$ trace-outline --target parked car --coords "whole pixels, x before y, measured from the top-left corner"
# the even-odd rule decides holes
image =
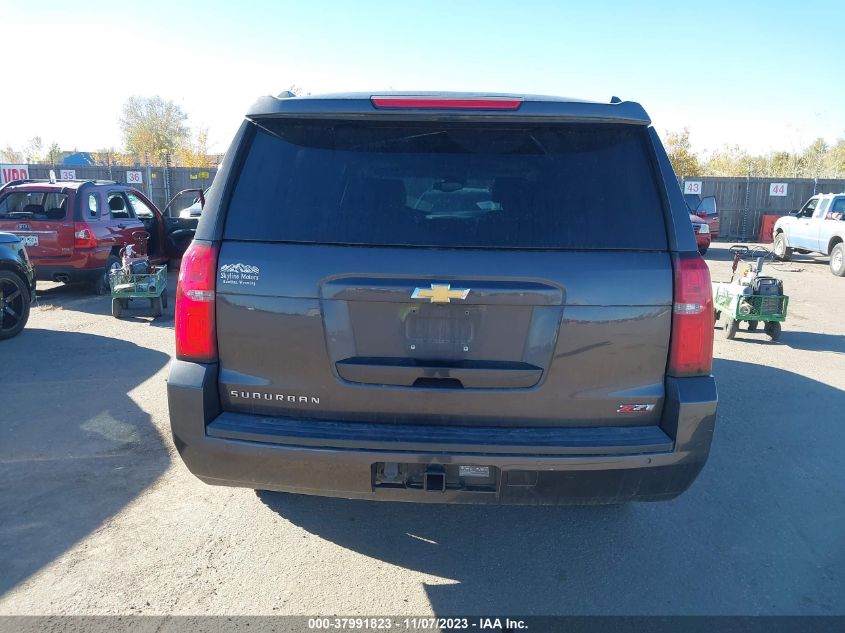
[[[179,217],[186,218],[196,218],[200,217],[205,203],[205,198],[208,194],[210,190],[210,187],[204,190],[192,190],[200,193],[192,200],[191,204],[178,212]]]
[[[20,333],[27,323],[32,299],[35,295],[35,272],[24,245],[19,237],[10,233],[0,232],[0,340],[10,338]]]
[[[720,230],[720,219],[715,196],[709,196],[702,198],[697,194],[692,193],[688,193],[683,195],[690,210],[690,213],[697,216],[705,221],[708,225],[711,238],[716,240],[719,236]]]
[[[696,242],[699,253],[703,256],[707,251],[711,243],[711,238],[710,229],[708,223],[698,216],[690,214],[689,216],[696,239]]]
[[[775,256],[781,260],[787,261],[791,258],[793,251],[804,254],[815,253],[830,256],[830,271],[837,276],[845,276],[845,193],[839,194],[818,194],[810,198],[800,210],[794,210],[787,216],[781,217],[775,222],[773,230]]]
[[[169,258],[178,258],[185,250],[196,228],[197,219],[166,218],[143,193],[127,185],[109,181],[75,180],[17,180],[0,187],[0,230],[14,233],[22,239],[36,267],[38,280],[69,282],[91,282],[98,293],[103,294],[109,291],[108,271],[120,266],[119,252],[126,244],[135,244],[141,253],[146,248],[153,264],[166,264]]]
[[[593,103],[546,97],[456,95],[348,95],[258,99],[242,124],[228,155],[240,157],[221,168],[180,271],[175,320],[176,355],[166,385],[174,443],[190,471],[207,483],[325,495],[386,500],[482,503],[611,503],[674,498],[693,482],[708,457],[718,398],[712,373],[713,308],[709,270],[698,252],[684,200],[667,156],[642,106],[632,102]]]

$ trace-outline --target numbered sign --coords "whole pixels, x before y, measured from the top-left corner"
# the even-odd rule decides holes
[[[69,169],[60,169],[60,180],[71,180],[76,178],[75,170]]]
[[[702,181],[684,181],[684,194],[700,194],[702,190]]]
[[[126,171],[126,180],[127,184],[131,184],[135,185],[143,183],[142,171]]]
[[[787,196],[788,183],[770,183],[769,196],[777,196],[782,197]]]

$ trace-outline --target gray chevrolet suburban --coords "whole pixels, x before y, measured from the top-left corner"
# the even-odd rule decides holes
[[[712,365],[713,309],[708,268],[698,253],[688,210],[664,150],[642,106],[614,98],[609,104],[538,96],[425,93],[367,94],[259,98],[246,116],[220,170],[179,273],[175,327],[176,351],[167,386],[174,443],[190,471],[206,483],[352,498],[432,502],[551,504],[671,499],[689,487],[708,458],[717,401]]]

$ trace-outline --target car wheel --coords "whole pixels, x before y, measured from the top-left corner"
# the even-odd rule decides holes
[[[781,261],[790,261],[792,254],[792,249],[787,244],[786,239],[783,233],[778,233],[774,239],[774,253],[776,258]]]
[[[111,290],[110,285],[110,280],[109,276],[111,271],[121,267],[121,261],[115,254],[110,254],[105,268],[103,274],[99,277],[95,283],[95,290],[96,294],[101,295],[109,294]]]
[[[781,333],[782,329],[780,323],[775,321],[765,323],[764,330],[771,340],[776,341],[780,338]]]
[[[739,322],[731,317],[726,317],[726,319],[723,332],[725,337],[730,340],[734,339],[736,335],[738,330]]]
[[[10,271],[0,270],[0,340],[14,337],[25,327],[30,311],[30,292],[28,287],[18,275]]]
[[[845,276],[845,243],[840,243],[835,245],[831,252],[830,259],[830,269],[833,274],[840,277]]]
[[[749,331],[754,331],[757,329],[758,325],[758,321],[752,320],[751,321],[747,321]]]
[[[709,247],[707,246],[705,246],[698,249],[700,254],[700,255],[704,256],[707,252]]]
[[[719,321],[721,314],[720,310],[714,309],[714,323]]]

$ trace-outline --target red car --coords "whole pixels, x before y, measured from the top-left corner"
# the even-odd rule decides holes
[[[690,218],[695,236],[698,249],[701,255],[704,255],[707,251],[711,243],[711,235],[708,223],[700,217],[696,215],[690,214]]]
[[[710,234],[712,239],[718,239],[720,231],[720,219],[715,196],[709,196],[701,199],[698,194],[683,194],[691,213],[703,220],[708,224]]]
[[[40,280],[66,282],[92,282],[98,294],[109,293],[109,270],[120,266],[120,250],[129,243],[135,245],[142,254],[146,250],[153,264],[164,264],[171,258],[179,258],[193,237],[197,219],[165,217],[143,193],[127,185],[109,181],[73,180],[17,180],[0,187],[0,230],[18,235],[24,243]]]

